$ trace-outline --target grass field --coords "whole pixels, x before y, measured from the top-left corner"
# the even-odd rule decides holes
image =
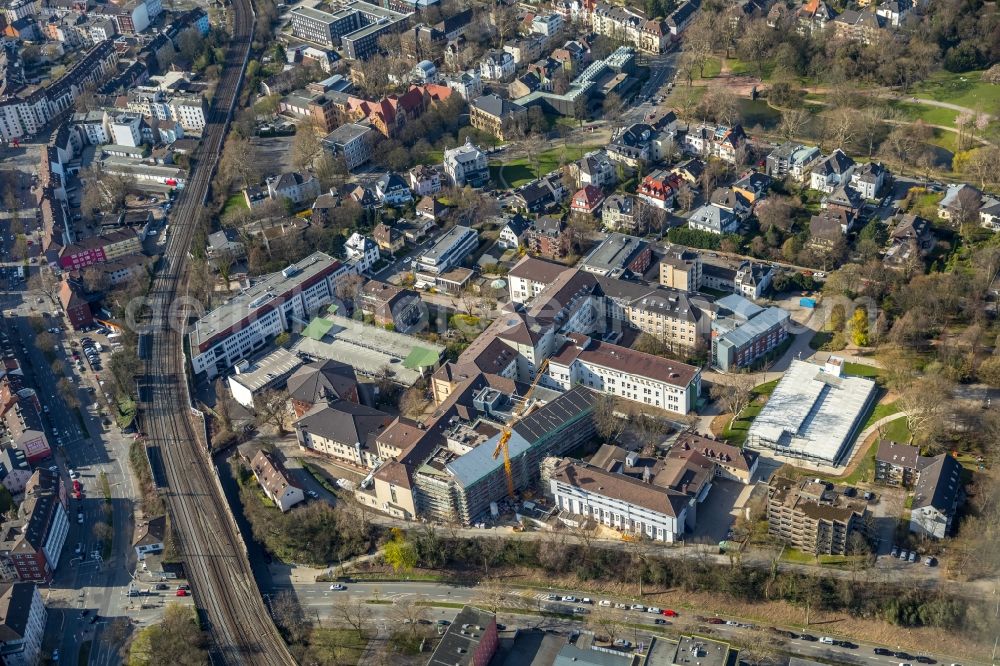
[[[226,201],[223,211],[223,215],[231,209],[234,208],[242,208],[247,209],[246,199],[241,192],[230,196]]]
[[[894,414],[899,413],[900,409],[897,405],[895,401],[887,403],[878,404],[873,410],[868,419],[863,427],[864,430],[880,419]]]
[[[843,370],[845,375],[871,378],[873,379],[879,377],[880,375],[879,369],[873,366],[857,363],[845,362]]]
[[[712,57],[708,59],[704,68],[702,76],[695,76],[698,78],[709,79],[714,78],[720,75],[722,68],[722,60],[716,57]],[[699,73],[696,70],[696,75]]]
[[[754,402],[742,411],[739,417],[732,422],[728,427],[723,430],[722,437],[735,446],[742,446],[745,441],[750,426],[753,420],[761,411],[764,403]]]
[[[913,121],[922,120],[931,125],[939,125],[949,127],[954,127],[958,112],[953,110],[944,108],[929,106],[917,103],[907,102],[894,102],[890,105],[904,114],[906,118]]]
[[[557,146],[541,153],[537,156],[538,174],[534,173],[532,161],[525,157],[519,158],[504,162],[495,162],[490,166],[491,174],[498,185],[502,185],[499,179],[501,169],[509,187],[513,188],[527,183],[539,176],[550,172],[565,164],[576,160],[586,153],[599,147],[599,143],[590,145],[579,145]]]
[[[785,548],[782,554],[781,560],[793,563],[826,566],[838,568],[851,566],[855,559],[862,556],[828,555],[820,555],[818,556],[791,548]]]
[[[922,195],[915,199],[914,203],[908,212],[925,218],[929,220],[933,220],[937,218],[938,203],[942,200],[944,195],[941,193],[929,192],[926,194]]]
[[[976,71],[961,73],[953,73],[942,71],[934,74],[914,88],[913,95],[950,103],[996,114],[1000,106],[1000,85],[983,82],[981,78],[982,72]]]

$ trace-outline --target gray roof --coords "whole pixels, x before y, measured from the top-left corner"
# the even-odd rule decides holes
[[[357,386],[357,378],[354,369],[349,365],[332,360],[319,360],[300,368],[288,379],[287,390],[290,398],[304,402],[316,404],[322,400],[343,399]]]
[[[302,360],[287,350],[280,347],[251,362],[246,372],[239,372],[231,377],[231,380],[243,386],[252,393],[277,384],[294,372],[303,364]]]
[[[710,204],[701,206],[692,213],[689,219],[697,224],[722,232],[726,228],[731,226],[735,219],[734,215],[731,211]]]
[[[634,662],[631,654],[584,649],[570,644],[564,646],[556,656],[552,666],[629,666]]]
[[[370,126],[356,123],[345,123],[326,136],[323,141],[325,144],[332,145],[338,144],[343,145],[369,132],[373,131]]]
[[[751,342],[760,335],[774,327],[788,321],[790,313],[778,307],[769,307],[744,323],[740,324],[735,328],[725,333],[718,339],[716,345],[738,348]]]
[[[619,233],[612,233],[602,242],[590,252],[581,264],[581,268],[590,272],[611,273],[616,273],[624,271],[635,256],[648,247],[648,243],[640,238]]]
[[[524,111],[526,110],[518,104],[505,100],[494,94],[489,94],[477,98],[470,103],[478,109],[493,116],[499,117]]]
[[[471,665],[480,643],[487,629],[496,623],[496,615],[470,606],[465,606],[450,625],[441,640],[428,662],[428,666],[462,666]]]
[[[825,175],[834,174],[843,174],[856,163],[840,149],[836,149],[832,154],[820,162],[813,168],[813,172],[818,172]]]
[[[737,294],[732,294],[719,299],[715,303],[721,309],[728,310],[737,315],[747,320],[752,318],[764,310],[764,309],[742,296]]]
[[[312,434],[351,446],[359,443],[363,446],[374,443],[374,438],[391,422],[391,416],[376,409],[344,400],[339,400],[328,404],[322,403],[316,405],[294,424],[297,430],[306,430]]]
[[[962,488],[961,475],[962,467],[954,458],[947,454],[942,454],[931,460],[920,472],[919,477],[914,489],[912,509],[918,509],[930,506],[947,515],[951,515],[957,503],[958,497]]]
[[[28,630],[27,626],[36,592],[36,584],[32,582],[14,582],[0,597],[0,641],[5,643],[19,641],[25,638]]]

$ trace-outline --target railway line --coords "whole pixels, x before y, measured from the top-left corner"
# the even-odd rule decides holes
[[[204,205],[241,87],[255,27],[255,17],[251,0],[232,0],[233,37],[227,48],[226,59],[187,186],[179,193],[171,217],[171,234],[148,297],[150,324],[147,333],[148,360],[140,384],[141,422],[150,444],[157,446],[163,467],[164,493],[171,518],[173,535],[185,563],[195,602],[211,638],[210,652],[213,663],[282,665],[294,663],[264,604],[249,565],[246,550],[222,492],[221,486],[192,409],[185,377],[183,338],[186,321],[182,298],[186,295],[187,259],[200,211]]]

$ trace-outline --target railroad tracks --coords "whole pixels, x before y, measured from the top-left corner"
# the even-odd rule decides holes
[[[233,37],[227,49],[226,60],[196,157],[196,165],[185,189],[179,194],[170,220],[173,231],[149,296],[152,318],[148,333],[149,356],[140,388],[141,420],[150,443],[158,447],[163,466],[164,490],[175,539],[186,566],[195,601],[211,638],[211,654],[213,663],[285,665],[294,663],[271,619],[256,586],[242,539],[225,499],[210,456],[193,419],[186,381],[182,339],[186,323],[181,316],[172,322],[172,308],[178,297],[186,294],[187,256],[200,212],[203,207],[241,87],[256,21],[250,0],[233,0]]]

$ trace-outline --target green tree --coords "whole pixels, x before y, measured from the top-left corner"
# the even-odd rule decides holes
[[[384,546],[384,559],[396,572],[409,570],[416,566],[418,559],[418,554],[414,544],[405,539],[402,531],[397,528],[393,528],[392,533],[392,539]]]

